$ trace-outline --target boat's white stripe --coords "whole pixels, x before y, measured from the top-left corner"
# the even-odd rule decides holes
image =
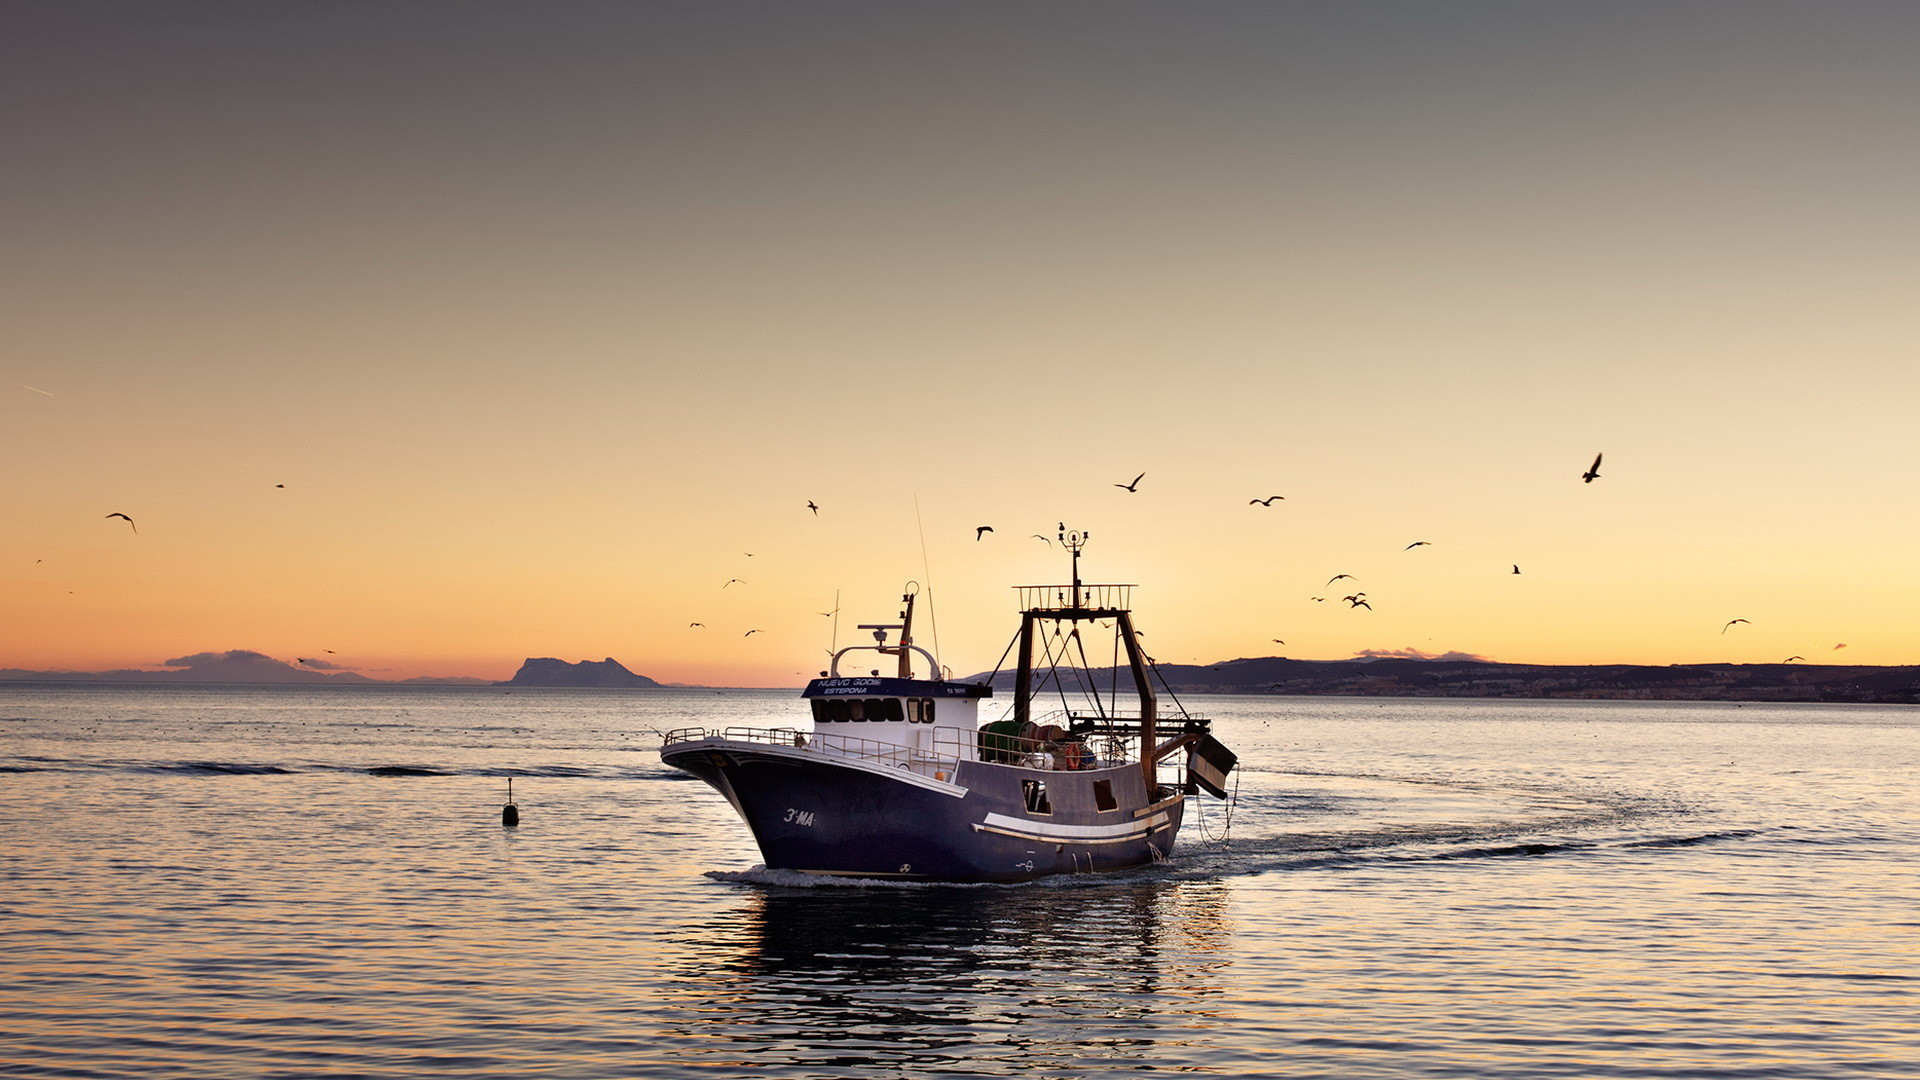
[[[1125,821],[1109,825],[1062,825],[1013,817],[989,812],[983,820],[982,828],[1015,831],[1022,835],[1058,840],[1072,839],[1078,840],[1122,839],[1142,835],[1166,823],[1167,815],[1163,813],[1144,820]]]
[[[971,827],[976,831],[990,833],[1033,842],[1060,845],[1094,846],[1139,840],[1148,836],[1155,830],[1145,829],[1124,835],[1098,838],[1079,838],[1046,836],[976,823]]]
[[[764,743],[710,738],[674,744],[675,752],[682,748],[715,749],[745,755],[786,758],[813,764],[826,764],[870,773],[958,798],[966,795],[969,789],[960,785],[921,775],[905,768],[885,765],[856,758],[825,754],[805,748],[790,748]]]

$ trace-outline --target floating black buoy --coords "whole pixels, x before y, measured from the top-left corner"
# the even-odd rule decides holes
[[[508,778],[507,803],[502,807],[501,820],[503,827],[512,827],[519,825],[519,812],[513,800],[511,788],[511,778]]]

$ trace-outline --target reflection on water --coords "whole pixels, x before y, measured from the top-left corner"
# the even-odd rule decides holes
[[[1205,1028],[1232,942],[1231,882],[1144,879],[1076,882],[1039,888],[815,889],[755,888],[746,905],[723,918],[688,922],[675,936],[683,951],[673,1000],[685,1019],[668,1030],[703,1055],[738,1054],[743,1065],[758,1048],[775,1049],[789,1060],[800,1046],[811,1065],[852,1067],[881,1057],[897,1068],[998,1073],[1017,1060],[1019,1072],[1063,1068],[1088,1057],[1118,1063],[1150,1052],[1162,1057]],[[1162,1028],[1185,1032],[1169,1039]],[[714,1039],[731,1045],[716,1052]]]
[[[1009,887],[800,887],[750,868],[759,856],[729,805],[701,784],[676,783],[645,744],[650,728],[775,722],[792,716],[791,694],[654,692],[44,690],[0,690],[0,1073],[57,1077],[632,1077],[1109,1076],[1172,1071],[1320,1079],[1910,1077],[1920,1054],[1920,924],[1919,712],[1910,708],[1747,708],[1589,703],[1215,699],[1205,709],[1243,758],[1230,840],[1217,804],[1196,810],[1169,865]],[[516,775],[522,827],[500,829],[501,775]]]

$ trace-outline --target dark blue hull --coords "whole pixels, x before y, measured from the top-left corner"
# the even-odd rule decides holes
[[[662,759],[705,780],[725,795],[749,826],[769,868],[835,875],[926,881],[1017,882],[1055,874],[1115,870],[1164,859],[1170,854],[1182,817],[1183,797],[1167,788],[1149,794],[1138,765],[1083,771],[1049,771],[982,762],[959,762],[951,776],[924,776],[807,751],[710,738],[667,746]],[[1043,785],[1045,803],[1035,811],[1029,782]]]

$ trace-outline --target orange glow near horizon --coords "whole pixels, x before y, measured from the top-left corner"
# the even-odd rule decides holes
[[[1154,656],[1177,663],[1408,649],[1531,663],[1920,663],[1915,324],[1912,315],[1920,13],[1880,8],[1716,22],[1708,12],[1506,11],[1500,36],[1422,7],[1270,11],[1205,7],[1084,22],[1034,11],[1018,27],[958,8],[868,24],[856,43],[825,13],[741,19],[680,7],[494,12],[496,35],[446,36],[425,11],[236,13],[222,38],[166,21],[109,41],[57,10],[0,14],[43,58],[5,73],[21,177],[9,189],[11,314],[0,325],[0,668],[106,670],[229,648],[328,659],[374,677],[509,676],[524,657],[613,658],[661,682],[795,686],[824,663],[836,590],[842,627],[890,618],[905,580],[930,584],[942,660],[957,675],[991,668],[1016,626],[1012,585],[1064,579],[1054,525],[1091,530],[1086,579],[1129,582]],[[1353,573],[1374,609],[1352,610],[1322,585]]]

